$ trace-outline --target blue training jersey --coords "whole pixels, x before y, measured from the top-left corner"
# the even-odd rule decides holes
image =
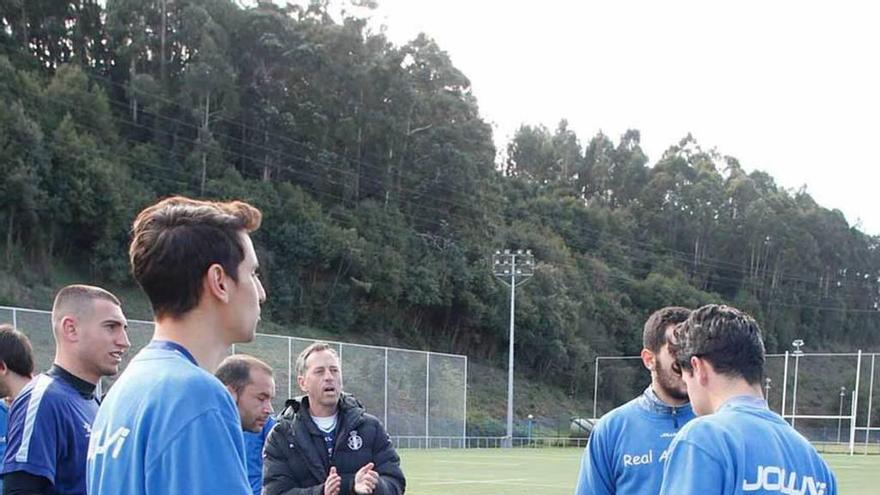
[[[260,495],[262,487],[263,449],[269,433],[276,423],[276,420],[270,416],[261,431],[257,433],[247,431],[243,432],[248,476],[251,489],[254,495]]]
[[[695,417],[689,404],[674,408],[659,401],[650,386],[642,395],[604,415],[591,432],[588,444],[583,456],[575,495],[646,494],[656,495],[660,487],[667,450],[675,434],[689,421]]]
[[[725,495],[744,494],[774,494],[837,495],[837,484],[834,474],[812,445],[777,414],[769,410],[762,398],[745,396],[729,399],[716,413],[702,417],[688,424],[674,439],[665,471],[661,494],[674,495],[701,495],[709,493]]]
[[[48,479],[53,485],[53,493],[86,494],[85,469],[86,457],[92,422],[98,409],[98,403],[93,395],[85,396],[68,381],[58,375],[40,374],[24,387],[10,408],[7,437],[7,446],[0,473],[5,474],[21,471]]]
[[[183,493],[197,495],[250,495],[245,462],[244,446],[239,415],[231,396],[218,379],[198,366],[189,352],[179,344],[163,341],[153,341],[134,358],[108,393],[96,418],[88,454],[87,476],[89,495],[150,495]]]
[[[2,467],[3,459],[5,454],[7,441],[8,408],[4,400],[0,397],[0,467]],[[0,493],[2,493],[3,487],[2,476],[0,476]]]

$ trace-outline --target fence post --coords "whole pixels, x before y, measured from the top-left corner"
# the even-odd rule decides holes
[[[18,328],[17,319],[17,309],[13,307],[12,310],[12,321],[13,327],[17,330],[21,330]]]
[[[852,411],[852,415],[850,443],[850,455],[854,455],[854,450],[856,430],[856,425],[857,419],[856,415],[858,407],[858,397],[862,351],[858,350],[857,358],[856,381],[853,392]]]
[[[426,407],[425,414],[425,431],[426,443],[427,445],[429,434],[430,396],[430,353],[426,353],[426,390],[425,407]]]
[[[294,379],[292,369],[292,363],[291,365],[292,357],[292,338],[287,336],[288,346],[288,393],[287,397],[288,399],[292,398],[292,383]]]
[[[594,373],[594,380],[593,403],[593,413],[592,418],[596,420],[597,414],[597,400],[598,384],[599,362],[599,356],[597,356],[595,360]]]
[[[783,382],[782,401],[780,414],[785,421],[785,408],[787,392],[788,361],[789,355],[789,351],[785,351],[784,363]]]
[[[869,395],[867,407],[867,413],[865,437],[865,454],[868,453],[870,429],[871,429],[871,421],[873,397],[874,376],[875,368],[875,362],[876,354],[872,354],[871,363],[871,371],[869,383]]]
[[[388,350],[387,346],[384,350],[384,424],[386,431],[390,431],[390,428],[388,424]]]

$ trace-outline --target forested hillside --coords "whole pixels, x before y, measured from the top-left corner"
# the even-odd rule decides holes
[[[555,130],[524,124],[505,150],[497,150],[467,78],[428,35],[396,47],[357,14],[332,12],[324,5],[280,7],[266,0],[248,9],[231,0],[117,0],[97,1],[0,0],[0,274],[5,277],[49,277],[58,266],[79,266],[97,282],[131,284],[126,255],[128,228],[138,209],[169,194],[250,200],[264,211],[264,223],[256,238],[269,296],[264,317],[283,325],[305,325],[358,336],[363,340],[465,354],[500,363],[506,355],[508,292],[492,275],[490,260],[495,249],[532,249],[537,263],[534,279],[518,294],[518,367],[579,395],[589,388],[594,356],[637,353],[644,317],[662,305],[728,302],[754,313],[766,331],[769,351],[784,350],[795,337],[807,340],[809,349],[878,347],[879,240],[849,225],[841,213],[818,205],[807,192],[783,189],[768,175],[705,148],[688,135],[652,161],[642,151],[637,129],[620,136],[576,136],[563,120]]]

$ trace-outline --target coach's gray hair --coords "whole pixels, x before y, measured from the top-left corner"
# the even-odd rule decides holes
[[[315,342],[304,349],[299,355],[296,361],[296,370],[297,376],[304,376],[306,369],[306,361],[309,356],[314,353],[324,351],[328,351],[334,354],[338,359],[338,354],[335,347],[325,342]]]

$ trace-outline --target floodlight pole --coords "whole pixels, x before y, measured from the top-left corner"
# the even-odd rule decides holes
[[[840,444],[841,438],[842,414],[843,404],[845,396],[846,388],[843,386],[841,386],[840,391],[840,403],[839,410],[837,438],[837,444]]]
[[[510,288],[509,344],[508,361],[508,394],[507,417],[507,434],[505,438],[505,447],[513,447],[513,389],[514,377],[513,373],[514,363],[515,306],[516,286],[524,284],[534,273],[534,257],[530,251],[518,250],[514,252],[506,249],[502,252],[497,250],[493,257],[493,274]]]
[[[794,379],[792,403],[792,426],[794,429],[795,425],[797,412],[797,401],[798,379],[798,375],[799,359],[803,352],[801,348],[804,344],[803,339],[798,339],[793,341],[792,345],[795,349],[793,353],[795,357],[795,364]]]

